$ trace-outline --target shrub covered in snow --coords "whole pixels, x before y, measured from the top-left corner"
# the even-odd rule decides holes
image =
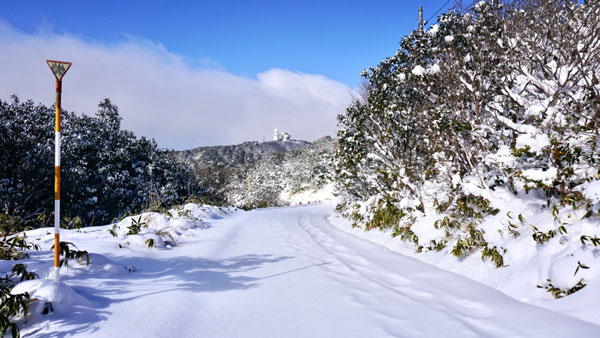
[[[19,337],[19,329],[17,322],[27,316],[29,305],[31,301],[31,295],[26,292],[21,292],[14,289],[15,285],[20,282],[36,279],[39,276],[34,272],[28,271],[27,265],[20,263],[12,263],[16,260],[20,260],[29,257],[28,251],[39,250],[39,246],[28,241],[26,234],[20,233],[26,226],[19,217],[9,216],[5,214],[0,214],[0,252],[0,271],[5,271],[5,274],[0,273],[0,336],[5,337],[10,330],[12,337]]]
[[[217,219],[222,217],[232,210],[218,207],[188,203],[184,205],[179,205],[169,210],[164,214],[156,212],[147,212],[139,215],[126,217],[119,222],[111,225],[106,231],[120,242],[116,245],[120,248],[130,247],[153,248],[171,248],[177,246],[182,239],[189,235],[195,229],[203,229],[207,228],[206,219]]]

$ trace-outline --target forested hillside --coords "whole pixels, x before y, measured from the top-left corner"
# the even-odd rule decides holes
[[[306,195],[298,202],[321,201],[320,197],[310,195],[318,192],[332,183],[333,174],[332,170],[335,142],[331,137],[324,137],[303,148],[286,152],[273,153],[254,164],[240,168],[231,180],[226,196],[229,203],[237,206],[248,207],[283,206],[294,203],[294,197],[302,194]],[[325,197],[330,197],[332,193],[327,193]]]
[[[200,170],[208,168],[228,168],[246,165],[250,165],[258,161],[264,157],[274,153],[285,152],[302,148],[311,143],[300,140],[287,140],[285,141],[272,141],[264,142],[250,141],[237,145],[212,146],[202,147],[176,152],[180,157],[190,162],[196,170]]]
[[[324,137],[312,143],[299,140],[259,142],[247,142],[237,145],[198,148],[180,152],[179,156],[189,162],[194,168],[201,185],[205,189],[204,200],[211,203],[221,205],[232,205],[245,208],[280,206],[311,201],[315,202],[332,196],[333,161],[335,142],[331,137]],[[320,197],[313,195],[329,185],[328,193]]]

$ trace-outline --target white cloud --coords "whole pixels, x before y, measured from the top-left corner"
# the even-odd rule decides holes
[[[100,101],[107,96],[119,107],[124,127],[138,134],[155,138],[161,147],[184,149],[204,145],[231,144],[249,140],[261,140],[264,135],[268,138],[274,128],[291,133],[294,138],[312,140],[325,135],[335,135],[336,115],[342,113],[351,100],[351,90],[346,85],[323,76],[281,69],[271,69],[257,75],[256,79],[234,75],[220,68],[216,62],[209,60],[189,60],[170,52],[163,45],[129,36],[125,42],[109,45],[85,40],[79,37],[46,32],[27,34],[17,31],[0,20],[0,99],[7,100],[11,94],[17,94],[22,100],[29,99],[49,105],[54,101],[54,79],[45,62],[46,59],[72,61],[73,65],[63,80],[63,109],[83,113],[94,114]]]

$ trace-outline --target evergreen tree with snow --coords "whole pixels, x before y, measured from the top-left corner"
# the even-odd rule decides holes
[[[188,196],[200,196],[202,190],[190,167],[176,157],[173,151],[159,149],[155,141],[144,137],[138,138],[131,132],[121,129],[121,118],[115,105],[106,99],[99,104],[99,110],[95,116],[81,115],[63,111],[63,136],[61,177],[62,211],[65,221],[78,216],[86,225],[105,224],[120,216],[150,207],[165,207],[181,202]],[[27,220],[52,211],[53,189],[53,138],[54,108],[41,105],[35,106],[32,101],[21,102],[14,96],[11,102],[0,101],[0,150],[0,187],[7,193],[0,194],[0,205],[4,212],[22,217]]]

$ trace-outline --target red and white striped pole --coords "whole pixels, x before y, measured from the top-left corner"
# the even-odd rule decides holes
[[[56,78],[56,106],[55,135],[55,167],[54,171],[55,175],[54,203],[55,207],[54,222],[55,233],[54,244],[54,258],[55,276],[58,283],[59,279],[60,247],[60,164],[61,142],[61,104],[62,82],[62,78],[70,67],[72,63],[52,60],[47,60],[47,63],[52,71]]]

